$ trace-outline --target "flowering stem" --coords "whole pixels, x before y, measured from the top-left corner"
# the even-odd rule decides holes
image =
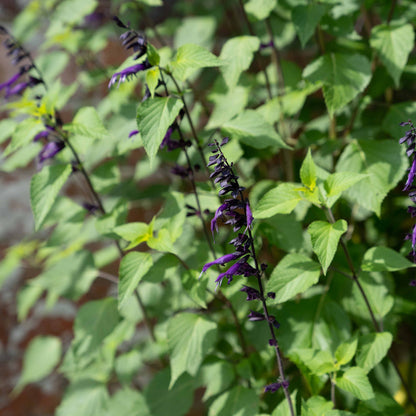
[[[295,416],[295,412],[289,391],[289,384],[286,378],[283,365],[283,361],[277,338],[274,330],[272,317],[270,315],[267,307],[265,294],[261,278],[262,272],[258,262],[252,232],[249,224],[247,224],[247,231],[250,243],[250,254],[254,262],[255,275],[257,280],[260,295],[259,298],[262,304],[263,312],[267,322],[275,351],[277,364],[279,372],[281,385],[284,391],[284,394],[288,403],[291,416]],[[235,176],[231,180],[235,186],[235,189],[238,189],[238,195],[244,207],[244,214],[247,219],[247,209],[246,200]],[[232,167],[228,162],[223,153],[218,143],[216,143],[218,151],[222,154],[223,161],[231,173],[233,171]]]
[[[383,330],[381,325],[377,321],[367,296],[358,278],[357,274],[347,247],[345,242],[341,236],[340,243],[342,248],[344,252],[347,262],[352,274],[352,278],[359,290],[363,298],[366,305],[368,311],[371,317],[372,322],[376,332],[381,333]],[[407,393],[408,398],[414,408],[416,409],[416,402],[413,397],[410,388],[407,383],[400,371],[397,361],[391,350],[389,350],[388,355],[401,381],[403,386]],[[331,223],[335,223],[335,219],[331,209],[328,206],[327,209],[328,215]]]

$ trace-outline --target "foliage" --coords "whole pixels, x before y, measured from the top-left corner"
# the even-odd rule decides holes
[[[415,151],[416,128],[407,120],[416,116],[412,92],[415,86],[416,58],[413,52],[416,9],[412,2],[263,0],[259,1],[163,2],[158,0],[110,1],[32,0],[0,34],[14,75],[0,84],[5,118],[0,121],[1,169],[9,174],[23,168],[31,170],[30,201],[33,213],[33,233],[9,249],[0,264],[0,286],[29,265],[38,271],[36,278],[24,279],[15,301],[21,326],[37,304],[45,314],[61,298],[76,306],[72,341],[55,333],[38,335],[28,344],[13,397],[17,397],[29,383],[40,383],[54,371],[69,382],[55,414],[60,415],[141,415],[145,416],[198,414],[247,416],[278,415],[416,415],[415,289],[416,231],[414,206],[408,208],[403,186],[414,203]],[[98,282],[107,288],[97,296]],[[31,39],[42,39],[42,45],[34,45]]]

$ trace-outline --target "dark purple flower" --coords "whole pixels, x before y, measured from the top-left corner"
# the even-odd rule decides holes
[[[283,381],[270,384],[265,387],[265,392],[269,392],[273,393],[277,391],[280,387],[287,389],[289,385],[289,382],[286,380]]]
[[[205,264],[203,267],[201,274],[205,272],[209,268],[214,265],[224,265],[227,263],[237,259],[242,256],[243,253],[239,253],[237,252],[235,253],[227,254],[211,262]]]
[[[42,138],[47,138],[50,133],[50,131],[48,130],[44,130],[35,135],[34,139],[33,140],[34,142],[38,141]]]
[[[267,298],[268,297],[272,299],[275,299],[276,295],[275,292],[268,292],[267,294]]]
[[[269,339],[268,344],[269,342],[269,345],[274,347],[277,346],[277,341],[274,339]]]
[[[48,142],[43,148],[40,152],[38,156],[39,158],[39,163],[42,164],[47,160],[52,158],[58,153],[66,146],[63,142]]]
[[[253,220],[254,219],[250,208],[249,202],[247,200],[245,209],[246,211],[246,223],[248,228],[251,227]]]
[[[404,188],[403,191],[408,191],[412,187],[416,173],[416,159],[414,159],[412,163],[410,170],[409,168],[408,178],[407,180]]]
[[[409,286],[416,287],[416,279],[414,279],[410,281]]]
[[[139,132],[139,130],[133,130],[129,133],[128,138],[134,137],[133,136],[138,134]]]
[[[118,86],[123,82],[134,76],[139,72],[143,71],[151,67],[150,63],[146,60],[143,63],[137,64],[126,68],[121,71],[114,73],[108,85],[109,89],[113,84],[117,83],[116,82],[119,77]]]
[[[257,289],[244,285],[242,289],[239,290],[247,294],[247,296],[246,300],[249,301],[259,299],[261,298],[261,294],[260,293]]]
[[[251,321],[261,321],[266,320],[266,318],[264,314],[254,311],[251,310],[248,316],[248,319]]]
[[[177,165],[171,169],[171,173],[180,177],[185,178],[189,176],[190,172],[189,168],[186,168],[179,165]]]

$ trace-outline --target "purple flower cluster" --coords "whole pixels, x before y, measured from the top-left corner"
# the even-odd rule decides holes
[[[17,73],[8,80],[0,84],[0,91],[5,90],[5,98],[15,95],[21,95],[27,88],[31,88],[39,84],[45,84],[39,71],[35,65],[29,52],[20,45],[7,31],[3,26],[0,26],[0,34],[7,36],[3,43],[7,50],[7,55],[12,57],[12,64],[18,66]],[[62,125],[58,116],[53,120],[48,120],[45,124],[45,128],[34,137],[33,141],[43,141],[44,145],[37,158],[41,167],[46,160],[51,159],[66,146],[56,129],[52,125]],[[32,70],[36,70],[40,77],[38,78],[28,74]],[[37,99],[42,98],[38,94]]]
[[[136,60],[144,56],[147,52],[147,41],[145,36],[133,30],[122,22],[116,15],[113,19],[120,28],[128,29],[120,37],[122,44],[127,50],[132,49],[136,54],[133,59]],[[109,88],[116,83],[118,78],[118,86],[122,83],[136,75],[139,72],[149,69],[151,65],[146,57],[145,61],[128,67],[118,72],[114,73],[108,85]]]
[[[401,126],[409,126],[410,128],[400,140],[400,144],[406,144],[407,149],[406,152],[411,161],[411,166],[408,172],[407,180],[405,186],[403,190],[408,192],[408,194],[412,202],[416,205],[416,188],[414,184],[414,180],[416,176],[416,153],[415,149],[416,145],[416,128],[410,120],[409,121],[400,123]],[[412,229],[411,233],[407,234],[405,238],[407,240],[411,240],[412,250],[409,254],[409,258],[416,264],[416,223]],[[408,206],[408,212],[412,218],[416,216],[416,206]]]
[[[218,224],[220,219],[224,219],[224,223],[233,227],[233,231],[239,234],[229,242],[234,246],[234,252],[223,256],[215,260],[204,265],[201,274],[214,265],[223,265],[238,260],[225,271],[219,274],[216,280],[217,286],[221,285],[223,279],[226,278],[229,285],[233,279],[233,276],[242,275],[246,277],[259,275],[258,270],[249,264],[249,260],[253,255],[251,250],[252,244],[252,238],[247,231],[251,228],[253,220],[249,202],[243,195],[244,188],[239,185],[238,179],[233,170],[232,164],[230,165],[221,151],[221,147],[228,142],[228,138],[224,138],[220,145],[217,141],[211,145],[216,147],[212,150],[213,155],[210,156],[208,166],[214,166],[214,172],[209,176],[222,187],[219,192],[220,197],[229,194],[232,198],[227,198],[216,211],[214,217],[211,222],[211,231],[214,237],[214,231],[218,231]],[[246,286],[242,289],[248,294],[249,299],[259,299],[262,295],[256,289]]]
[[[18,72],[8,80],[0,84],[0,91],[5,90],[5,97],[8,98],[14,95],[21,95],[28,87],[32,87],[44,81],[29,74],[29,71],[34,68],[33,62],[31,61],[29,53],[14,39],[9,34],[3,26],[0,26],[0,34],[7,36],[3,42],[3,44],[7,50],[7,55],[12,58],[12,64],[18,66]]]

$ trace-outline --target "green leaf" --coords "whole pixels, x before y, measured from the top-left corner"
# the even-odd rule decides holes
[[[336,172],[354,172],[368,175],[346,191],[345,195],[354,202],[375,213],[379,216],[382,202],[389,191],[395,187],[405,172],[407,167],[407,161],[402,149],[397,141],[385,140],[355,140],[347,146],[341,155],[336,167]]]
[[[382,62],[393,79],[395,84],[398,88],[401,75],[406,64],[410,53],[414,46],[415,37],[413,28],[411,24],[395,23],[390,23],[388,24],[382,24],[372,28],[370,42],[371,47],[376,50]]]
[[[223,124],[222,129],[227,133],[237,138],[244,143],[257,149],[262,149],[271,146],[278,148],[289,148],[277,133],[272,125],[266,122],[261,114],[254,110],[245,110],[233,119]]]
[[[155,67],[146,71],[146,83],[149,89],[152,99],[154,96],[155,90],[158,84],[160,74],[160,70],[159,67]]]
[[[324,183],[324,188],[327,193],[327,197],[326,204],[329,208],[334,204],[342,192],[348,189],[354,185],[359,182],[367,176],[366,174],[361,174],[353,172],[337,172],[328,176]]]
[[[0,143],[2,143],[10,137],[13,133],[18,125],[23,124],[21,123],[18,124],[15,120],[8,118],[0,121]]]
[[[365,254],[362,262],[361,269],[364,271],[394,271],[406,269],[413,267],[416,267],[416,264],[411,262],[403,256],[392,249],[385,247],[371,247]]]
[[[109,133],[102,121],[95,108],[93,107],[82,107],[76,114],[71,124],[65,125],[65,130],[67,130],[73,134],[77,134],[91,138],[104,140],[109,138]]]
[[[316,375],[320,376],[327,373],[331,373],[336,371],[335,360],[333,356],[330,351],[322,350],[321,351],[313,349],[312,350],[308,349],[307,350],[301,349],[296,351],[298,354],[303,355],[305,363],[310,370]]]
[[[346,364],[351,361],[355,354],[356,353],[358,341],[356,336],[353,337],[353,338],[347,341],[346,341],[339,345],[335,352],[335,356],[338,365],[342,365]]]
[[[181,100],[171,97],[156,97],[154,98],[150,98],[145,101],[140,103],[137,109],[137,125],[141,135],[144,145],[144,147],[152,163],[169,127],[175,120],[183,106],[183,104]]]
[[[360,400],[368,400],[374,398],[374,393],[371,385],[367,377],[365,372],[362,368],[358,367],[350,367],[340,378],[336,377],[336,385],[340,388],[350,393],[356,397]]]
[[[357,413],[361,416],[401,416],[405,415],[405,411],[390,395],[376,391],[374,399],[364,402],[359,403],[358,406]]]
[[[270,14],[276,6],[277,2],[276,0],[249,0],[244,6],[245,11],[250,15],[254,17],[258,20],[263,20],[268,18]]]
[[[209,409],[208,416],[256,416],[258,411],[259,403],[259,398],[254,390],[246,388],[242,386],[237,386],[221,395],[212,403]]]
[[[300,171],[300,177],[303,184],[312,191],[315,189],[316,185],[317,176],[316,171],[316,167],[312,158],[311,151],[309,147],[306,157],[303,162]]]
[[[192,404],[194,396],[194,391],[196,387],[194,379],[185,374],[180,377],[173,387],[169,388],[169,381],[171,378],[169,369],[164,369],[153,377],[148,386],[145,392],[146,401],[151,411],[151,416],[182,416],[188,412]]]
[[[207,67],[214,67],[222,65],[222,60],[204,48],[200,46],[190,43],[180,46],[174,59],[171,63],[172,71],[174,76],[183,82],[197,69]]]
[[[114,228],[113,232],[121,237],[125,240],[131,242],[126,248],[126,250],[129,250],[144,242],[148,241],[153,235],[154,220],[150,224],[139,222],[128,223],[120,225]]]
[[[326,13],[326,8],[324,5],[315,3],[309,3],[306,5],[300,5],[293,8],[292,13],[292,20],[301,43],[303,49],[314,32],[316,27],[319,23],[322,17]]]
[[[302,402],[302,416],[318,416],[327,415],[327,411],[333,410],[333,402],[327,400],[321,396],[311,396],[306,402]]]
[[[147,45],[147,58],[149,62],[152,66],[158,66],[160,62],[160,57],[158,52],[154,46],[148,42]]]
[[[260,43],[259,37],[251,36],[240,36],[229,39],[223,46],[221,51],[220,58],[224,60],[224,65],[220,68],[228,88],[232,90],[237,84],[241,73],[249,68],[254,56],[254,53],[259,49]]]
[[[214,345],[216,338],[216,331],[217,325],[213,322],[204,317],[189,313],[181,313],[169,320],[167,332],[168,336],[168,344],[171,351],[171,368],[172,372],[171,377],[170,386],[171,388],[182,373],[187,372],[191,375],[195,376],[205,356]]]
[[[318,264],[302,254],[288,254],[278,264],[273,271],[267,284],[267,292],[271,291],[276,293],[275,301],[278,303],[282,303],[298,294],[302,293],[318,281],[320,274],[320,268]]]
[[[118,356],[115,361],[115,370],[118,378],[122,384],[129,385],[137,374],[139,370],[143,363],[141,355],[138,351],[133,349],[126,353]]]
[[[30,281],[31,285],[36,286],[48,291],[51,296],[64,296],[70,299],[76,300],[88,290],[97,273],[93,260],[92,254],[87,251],[81,250],[70,255],[55,263],[49,268],[35,278]],[[52,298],[52,303],[55,301]]]
[[[61,356],[61,342],[59,338],[52,336],[38,336],[32,340],[26,350],[23,361],[23,368],[22,373],[17,385],[12,394],[18,393],[23,389],[25,385],[38,381],[49,375],[60,360]]]
[[[206,388],[203,398],[204,401],[218,394],[223,392],[230,386],[233,381],[235,376],[233,366],[229,362],[225,361],[221,361],[209,364],[205,364],[201,369],[203,384]]]
[[[108,403],[107,411],[102,416],[151,416],[151,414],[144,397],[140,392],[131,389],[127,387],[117,391],[110,399]]]
[[[275,188],[267,192],[253,208],[253,216],[258,219],[271,217],[277,214],[287,214],[291,213],[302,199],[302,198],[299,192],[300,185],[291,183],[282,183]]]
[[[359,366],[367,373],[379,363],[387,354],[390,347],[392,343],[393,338],[390,332],[382,332],[384,333],[367,334],[359,338],[358,353],[356,359],[357,365]]]
[[[77,347],[76,349],[77,355],[86,357],[90,354],[94,354],[102,345],[103,340],[115,329],[120,319],[117,307],[117,300],[113,298],[106,298],[96,301],[91,301],[83,305],[79,310],[76,317],[74,325],[74,330],[75,338],[73,342]]]
[[[343,108],[361,92],[364,90],[369,83],[371,78],[371,64],[365,56],[356,54],[352,55],[348,54],[330,53],[319,58],[307,66],[303,73],[304,77],[312,82],[323,82],[323,92],[326,105],[331,118],[334,112]]]
[[[325,275],[329,266],[330,265],[337,250],[339,241],[342,235],[347,231],[348,225],[345,220],[339,220],[333,224],[323,221],[315,221],[308,227],[308,231],[311,236],[313,250],[318,257]]]
[[[35,231],[39,230],[43,224],[53,205],[58,195],[60,190],[70,175],[72,171],[71,165],[53,165],[51,166],[44,166],[41,171],[32,177],[30,190],[31,204],[34,216],[35,224]]]
[[[28,145],[39,132],[45,129],[44,124],[32,118],[28,118],[19,123],[12,133],[10,127],[6,130],[8,134],[12,134],[12,138],[10,142],[4,151],[3,156],[5,157],[9,155],[19,149]]]
[[[153,261],[151,256],[149,253],[131,252],[122,258],[120,265],[118,291],[118,307],[121,308],[125,302],[132,294],[143,277],[153,265]]]
[[[71,384],[65,392],[63,399],[56,411],[56,416],[71,416],[75,415],[80,416],[101,416],[104,414],[108,401],[108,395],[106,385],[101,383],[86,379]]]

